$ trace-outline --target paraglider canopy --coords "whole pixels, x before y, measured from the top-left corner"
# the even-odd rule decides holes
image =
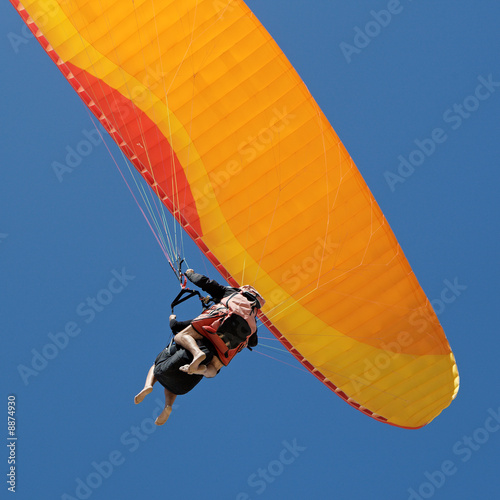
[[[180,1],[58,0],[10,0],[64,76],[151,187],[166,208],[231,284],[251,283],[266,299],[260,318],[298,360],[329,388],[357,409],[380,421],[408,428],[422,427],[448,406],[458,391],[458,374],[453,354],[431,305],[420,286],[388,224],[350,156],[287,58],[243,1],[184,0]]]

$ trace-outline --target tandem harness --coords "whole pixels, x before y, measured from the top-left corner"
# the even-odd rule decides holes
[[[203,312],[191,321],[192,328],[210,342],[217,351],[217,356],[224,365],[228,365],[232,358],[245,347],[251,349],[248,345],[250,337],[257,331],[256,317],[257,311],[261,308],[265,301],[252,286],[245,285],[235,291],[228,296],[224,297],[217,303],[209,296],[203,297],[200,292],[186,288],[187,280],[181,269],[182,259],[178,264],[177,271],[172,267],[180,282],[181,290],[171,304],[172,314],[176,306],[195,296],[202,302]]]
[[[248,342],[251,336],[257,331],[256,316],[259,304],[253,295],[240,289],[207,309],[199,316],[192,321],[191,325],[197,332],[208,340],[215,347],[218,357],[223,364],[227,366],[237,353],[246,347],[250,349]]]
[[[251,296],[245,292],[239,291],[223,299],[221,303],[215,304],[210,296],[203,297],[200,292],[187,288],[183,282],[182,289],[171,303],[172,314],[176,306],[196,296],[201,300],[203,309],[202,313],[192,321],[192,327],[210,342],[217,351],[217,355],[221,362],[227,366],[237,353],[246,347],[252,350],[248,345],[248,338],[257,330],[255,319],[257,307],[249,300]],[[172,345],[173,340],[168,347]]]

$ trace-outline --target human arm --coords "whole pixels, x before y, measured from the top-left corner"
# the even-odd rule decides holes
[[[169,325],[174,335],[185,329],[186,327],[190,325],[192,320],[181,321],[177,321],[175,315],[171,315],[169,319]]]
[[[216,302],[219,302],[224,296],[228,287],[221,285],[217,282],[201,274],[195,273],[192,269],[188,269],[185,273],[186,277],[194,284],[198,287],[212,296]]]

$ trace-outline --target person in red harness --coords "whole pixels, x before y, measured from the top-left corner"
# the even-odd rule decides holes
[[[254,348],[258,343],[256,319],[258,310],[264,305],[265,301],[262,297],[253,287],[246,285],[238,288],[221,285],[214,280],[188,269],[184,274],[192,283],[211,295],[215,304],[204,311],[201,315],[190,321],[190,325],[175,335],[174,339],[175,343],[189,351],[193,357],[192,363],[181,366],[180,370],[188,374],[203,375],[207,377],[214,377],[222,366],[227,366],[237,353],[245,347]],[[208,364],[204,364],[207,354],[201,350],[197,341],[207,339],[215,347],[216,354]],[[176,318],[172,315],[171,320]]]

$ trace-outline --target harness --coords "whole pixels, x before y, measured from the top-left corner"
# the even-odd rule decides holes
[[[221,300],[220,304],[216,304],[205,310],[192,325],[195,330],[209,340],[215,348],[219,359],[226,366],[243,348],[248,347],[248,339],[257,331],[256,318],[258,303],[250,293],[239,290]],[[204,326],[203,315],[208,320],[209,324]]]
[[[208,308],[210,303],[214,300],[209,296],[202,296],[199,291],[190,289],[186,287],[186,280],[181,286],[181,290],[171,303],[171,310],[173,314],[174,308],[178,305],[193,297],[197,296],[201,302],[204,310]]]
[[[246,288],[253,290],[250,286],[236,291],[216,304],[210,296],[202,296],[200,292],[187,287],[187,279],[182,272],[181,267],[183,260],[179,260],[177,272],[171,264],[171,266],[180,281],[181,290],[171,303],[172,314],[176,306],[196,296],[200,299],[204,311],[194,320],[192,325],[195,330],[210,341],[217,351],[217,355],[221,362],[227,366],[234,356],[244,348],[248,346],[248,340],[257,330],[256,320],[257,310],[263,305]]]
[[[181,290],[171,303],[171,310],[174,314],[174,308],[178,305],[193,297],[198,296],[202,304],[203,310],[209,307],[210,303],[214,300],[209,296],[202,296],[200,292],[196,290],[193,290],[187,287],[187,278],[183,273],[181,267],[184,259],[178,261],[177,271],[170,262],[170,264],[180,282]]]

